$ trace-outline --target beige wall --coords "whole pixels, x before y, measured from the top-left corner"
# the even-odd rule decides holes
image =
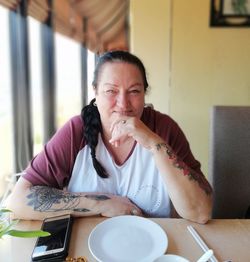
[[[187,1],[181,0],[131,0],[131,50],[141,57],[144,62],[149,74],[149,81],[152,88],[147,100],[152,102],[156,108],[163,112],[170,114],[181,126],[189,141],[195,157],[201,161],[204,173],[207,174],[208,166],[209,136],[209,116],[212,105],[250,105],[250,29],[220,28],[213,28],[209,27],[210,0],[191,0]]]
[[[150,87],[147,100],[154,104],[157,109],[166,112],[168,111],[169,100],[170,96],[169,91],[169,43],[170,45],[169,36],[169,17],[168,0],[134,0],[130,1],[131,13],[130,21],[131,25],[131,50],[142,59],[147,71],[148,80]]]

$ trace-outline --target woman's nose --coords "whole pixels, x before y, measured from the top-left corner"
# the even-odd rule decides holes
[[[129,102],[129,100],[127,94],[124,94],[122,93],[118,95],[117,98],[117,105],[122,108],[126,108],[128,106]]]

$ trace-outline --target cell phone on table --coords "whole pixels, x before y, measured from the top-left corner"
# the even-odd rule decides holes
[[[36,242],[34,249],[31,256],[32,261],[47,261],[51,259],[66,258],[68,254],[68,249],[69,245],[72,226],[73,218],[69,215],[63,215],[61,216],[52,217],[44,219],[41,229],[50,233],[52,235],[45,237],[39,237]]]

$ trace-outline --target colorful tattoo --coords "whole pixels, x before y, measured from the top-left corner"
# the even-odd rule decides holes
[[[89,212],[90,210],[83,208],[77,208],[78,204],[79,206],[81,196],[76,194],[70,193],[64,191],[49,187],[45,186],[34,186],[30,188],[31,192],[27,197],[29,201],[28,205],[33,207],[34,210],[42,212],[51,212],[67,210],[72,210],[80,212]],[[59,209],[54,206],[58,204],[62,205]]]
[[[198,182],[199,186],[205,191],[207,195],[210,195],[212,193],[212,189],[210,185],[202,173],[198,173],[191,169],[180,159],[177,156],[173,151],[171,148],[171,147],[164,143],[155,144],[158,151],[162,149],[162,147],[165,151],[170,160],[172,160],[173,166],[183,171],[183,175],[188,177],[191,180]]]

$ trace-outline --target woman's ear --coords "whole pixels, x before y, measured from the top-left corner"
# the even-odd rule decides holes
[[[92,86],[93,91],[96,97],[97,94],[97,88],[96,87],[92,85]]]

